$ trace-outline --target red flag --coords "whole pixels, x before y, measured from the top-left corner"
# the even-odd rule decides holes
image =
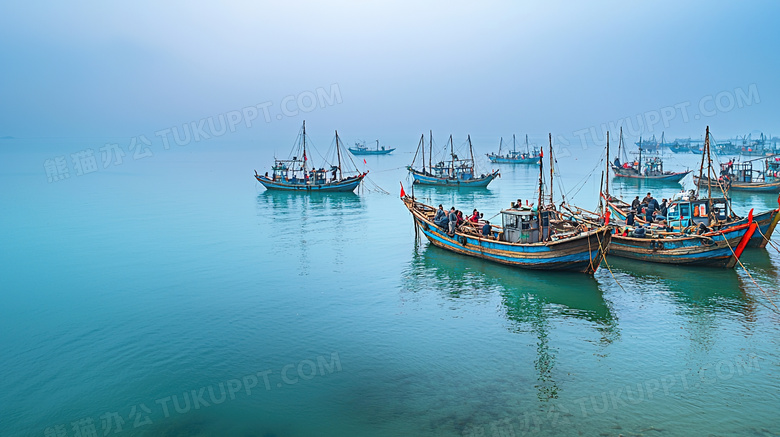
[[[364,163],[364,165],[368,163],[367,162],[366,159],[363,159]]]
[[[540,149],[540,158],[543,158],[543,150]]]
[[[401,182],[400,184],[401,186],[400,197],[403,198],[407,195],[406,194],[404,190],[403,184]]]
[[[307,161],[306,151],[304,149],[303,154],[303,160],[306,161]]]

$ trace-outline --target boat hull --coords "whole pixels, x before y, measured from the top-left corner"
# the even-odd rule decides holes
[[[764,248],[768,243],[780,219],[780,208],[753,215],[753,222],[757,224],[757,230],[752,236],[747,244],[747,247],[754,248]],[[612,202],[606,201],[612,216],[620,220],[625,221],[627,217],[626,212]],[[746,217],[723,225],[722,229],[741,225],[748,222]]]
[[[621,257],[656,263],[723,268],[733,268],[736,264],[741,253],[736,250],[743,238],[750,240],[756,228],[748,222],[737,227],[726,229],[716,234],[709,234],[705,237],[697,236],[681,236],[674,238],[637,238],[617,235],[613,235],[608,251],[608,255]]]
[[[568,239],[545,243],[511,243],[460,233],[451,236],[444,230],[438,227],[421,212],[413,206],[416,202],[406,196],[404,203],[412,214],[416,226],[433,245],[456,253],[484,259],[499,263],[526,269],[582,272],[592,274],[597,270],[609,246],[611,234],[610,228],[604,227],[584,233]]]
[[[758,192],[780,192],[780,179],[779,181],[766,183],[762,182],[749,183],[745,182],[732,182],[728,190],[731,191]],[[705,177],[701,178],[694,176],[694,183],[699,185],[700,187],[707,186],[708,178]],[[714,180],[711,184],[717,186],[719,182]]]
[[[498,170],[482,178],[464,179],[459,179],[441,178],[429,175],[426,175],[414,169],[409,169],[409,171],[412,175],[414,184],[424,185],[441,186],[470,187],[477,187],[475,188],[487,187],[489,183],[499,176]]]
[[[366,174],[364,173],[357,176],[339,181],[318,185],[308,184],[292,183],[281,181],[274,181],[264,176],[256,175],[256,179],[268,190],[276,190],[300,192],[346,192],[353,191],[360,183]]]
[[[683,178],[688,175],[691,171],[673,173],[661,175],[654,176],[650,175],[634,175],[625,173],[621,173],[617,170],[613,168],[614,173],[616,177],[623,178],[664,181],[675,182],[679,183]]]
[[[501,157],[488,155],[489,160],[493,163],[519,164],[538,164],[540,159],[539,157],[527,158],[515,158],[517,159],[511,158]]]

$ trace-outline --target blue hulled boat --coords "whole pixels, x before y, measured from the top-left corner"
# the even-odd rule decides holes
[[[384,146],[379,147],[379,140],[376,140],[376,149],[371,149],[366,146],[365,143],[356,142],[354,147],[350,147],[348,150],[354,155],[384,155],[389,154],[395,150],[395,148],[386,149]]]
[[[553,211],[539,211],[529,208],[514,208],[501,211],[503,226],[493,226],[489,235],[483,235],[480,228],[468,222],[461,225],[453,235],[433,222],[437,210],[431,206],[420,203],[410,196],[404,196],[403,200],[413,217],[415,225],[433,245],[461,254],[480,258],[508,265],[529,269],[584,272],[591,274],[597,270],[610,243],[611,234],[609,226],[579,228],[563,233],[555,233],[552,220],[557,214]]]
[[[361,182],[368,172],[355,171],[353,175],[344,176],[342,171],[341,152],[341,145],[337,130],[335,139],[336,147],[337,165],[329,165],[327,170],[324,166],[319,168],[311,167],[307,156],[306,133],[304,120],[299,140],[294,148],[292,159],[274,159],[271,176],[267,173],[260,175],[255,170],[255,177],[266,189],[305,192],[336,192],[353,191]],[[298,159],[296,154],[302,150],[302,158]]]
[[[412,164],[406,168],[412,176],[414,184],[442,186],[473,187],[487,187],[490,182],[500,175],[499,170],[493,170],[489,173],[477,175],[475,171],[475,164],[470,136],[468,136],[468,141],[470,158],[460,159],[454,152],[452,136],[449,137],[450,151],[450,159],[441,161],[433,165],[431,157],[433,147],[432,132],[429,150],[429,161],[426,167],[425,156],[424,134],[421,138]],[[415,161],[420,151],[422,155],[422,166],[420,170],[414,168]]]

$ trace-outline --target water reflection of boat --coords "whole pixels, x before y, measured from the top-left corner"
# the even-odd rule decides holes
[[[415,248],[409,271],[404,276],[404,289],[412,293],[419,293],[425,290],[434,290],[449,301],[457,300],[465,304],[474,298],[484,298],[486,294],[499,293],[505,317],[509,323],[507,329],[514,333],[529,333],[535,335],[537,339],[534,367],[537,374],[536,388],[538,399],[545,400],[558,397],[559,388],[555,378],[556,348],[551,334],[557,323],[578,319],[594,330],[600,338],[598,344],[605,348],[620,336],[615,315],[595,280],[582,280],[581,275],[574,273],[559,273],[552,277],[541,272],[529,271],[519,276],[514,269],[482,260],[465,258],[433,246],[422,249]]]

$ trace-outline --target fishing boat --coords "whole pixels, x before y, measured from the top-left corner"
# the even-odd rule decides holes
[[[349,175],[344,175],[342,168],[341,150],[342,146],[336,130],[335,146],[337,165],[326,164],[329,168],[323,167],[317,168],[311,165],[307,153],[307,141],[306,129],[304,120],[301,132],[291,153],[291,159],[274,159],[271,176],[267,172],[260,176],[255,169],[255,177],[266,189],[305,192],[334,192],[353,191],[361,182],[368,172],[360,172],[356,170]],[[298,156],[298,152],[302,152],[300,160]]]
[[[501,136],[500,141],[499,150],[497,154],[492,152],[486,155],[492,163],[498,163],[527,164],[536,164],[541,158],[541,150],[535,148],[531,151],[528,144],[528,135],[526,135],[525,142],[526,148],[526,152],[516,152],[516,144],[515,135],[513,135],[513,148],[504,155],[501,154],[501,151],[503,143],[503,139]]]
[[[746,223],[721,230],[710,230],[696,233],[676,231],[664,223],[654,224],[640,223],[634,227],[635,222],[625,225],[617,225],[607,252],[608,255],[657,263],[681,265],[732,268],[736,265],[741,254],[758,227],[752,220],[752,209]],[[573,219],[594,222],[603,217],[605,223],[609,223],[612,213],[609,202],[614,200],[609,194],[609,178],[605,178],[600,197],[608,202],[605,209],[600,202],[601,216],[578,208],[574,211],[566,205],[562,205],[562,210],[568,211]],[[622,221],[630,214],[622,209],[620,214],[616,214]]]
[[[611,228],[607,226],[576,224],[566,220],[559,220],[553,204],[543,205],[542,165],[540,159],[539,208],[532,205],[513,204],[511,208],[500,211],[502,222],[501,226],[490,225],[487,234],[483,223],[464,222],[452,234],[435,223],[437,208],[417,201],[413,196],[406,195],[402,189],[401,198],[413,217],[415,229],[422,232],[433,245],[461,254],[528,269],[582,272],[592,274],[597,270],[610,243]]]
[[[713,197],[712,187],[723,188],[719,185],[708,184],[707,196],[703,198],[699,197],[698,190],[683,191],[672,197],[667,207],[666,221],[674,230],[691,233],[702,227],[706,227],[710,230],[720,230],[741,225],[747,222],[748,218],[741,217],[735,214],[731,207],[731,203],[724,193],[724,197]],[[757,229],[748,242],[746,247],[765,247],[769,241],[780,219],[780,196],[778,196],[778,208],[752,215],[752,220],[756,223]],[[612,215],[619,220],[625,221],[633,209],[631,205],[620,199],[607,195],[603,196]],[[708,163],[707,168],[708,180],[715,180],[711,159],[709,129],[707,126],[705,141],[705,151],[703,155],[699,178],[703,176],[705,157]],[[639,214],[635,219],[636,223],[646,224],[645,220]]]
[[[720,163],[721,170],[720,175],[717,180],[711,180],[708,176],[694,177],[694,182],[700,186],[706,186],[710,184],[719,186],[725,191],[768,192],[780,192],[780,156],[771,156],[764,158],[757,158],[740,163],[736,163],[731,160],[727,163]],[[753,163],[757,161],[762,162],[762,169],[753,169]]]
[[[454,151],[452,136],[449,137],[450,159],[440,161],[433,166],[432,159],[433,148],[432,131],[431,133],[427,168],[425,160],[425,153],[424,134],[421,138],[416,152],[412,162],[407,168],[413,178],[413,184],[444,186],[473,187],[486,187],[494,179],[499,176],[499,170],[493,170],[489,173],[477,175],[475,169],[475,163],[470,136],[468,138],[469,158],[460,159]],[[419,152],[422,152],[422,166],[420,170],[413,168]]]
[[[347,148],[354,155],[385,155],[389,154],[395,150],[395,148],[391,148],[387,149],[382,145],[380,149],[379,140],[376,140],[376,148],[371,149],[366,146],[365,142],[356,142],[354,147]]]
[[[612,163],[611,167],[615,177],[639,179],[644,179],[675,182],[679,183],[684,177],[691,173],[691,169],[683,172],[678,172],[664,171],[662,158],[659,156],[652,157],[643,161],[642,156],[643,148],[639,146],[638,160],[633,162],[627,162],[626,154],[623,141],[622,129],[621,127],[618,155]],[[623,164],[619,161],[622,152]],[[609,138],[607,138],[607,148],[608,146]]]

